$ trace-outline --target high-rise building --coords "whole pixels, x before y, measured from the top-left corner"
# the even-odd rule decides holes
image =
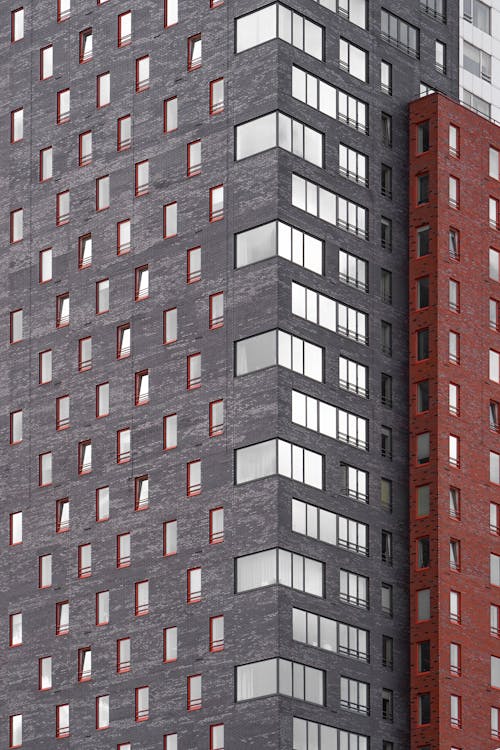
[[[0,585],[2,608],[0,651],[1,742],[5,748],[52,748],[56,739],[83,750],[492,750],[500,743],[500,487],[499,200],[500,108],[500,0],[130,0],[41,0],[0,8],[1,194],[1,326]]]

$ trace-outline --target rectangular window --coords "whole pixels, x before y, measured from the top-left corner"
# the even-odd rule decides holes
[[[43,487],[51,485],[53,480],[52,471],[52,452],[47,452],[39,455],[39,486]]]
[[[149,687],[143,686],[135,689],[135,721],[138,722],[149,720]]]
[[[167,133],[172,132],[176,130],[178,126],[178,101],[176,95],[164,101],[164,132]]]
[[[224,541],[224,509],[221,507],[212,509],[209,512],[209,544],[215,544],[220,543]]]
[[[109,175],[107,175],[96,179],[96,211],[101,211],[109,208],[110,204],[110,179]]]
[[[453,435],[449,435],[449,464],[455,467],[460,467],[460,441],[458,437]]]
[[[499,227],[499,208],[500,202],[498,199],[490,197],[489,200],[489,223],[491,228],[498,229]]]
[[[381,38],[412,57],[419,59],[419,30],[394,14],[382,9],[381,12]]]
[[[117,255],[121,255],[125,254],[130,251],[131,247],[131,223],[130,219],[126,219],[117,223]]]
[[[492,737],[496,738],[500,738],[500,708],[495,707],[491,707],[490,730]]]
[[[64,498],[56,501],[56,532],[61,533],[69,530],[70,526],[70,502],[69,498]]]
[[[218,185],[210,188],[209,195],[209,221],[213,222],[221,220],[224,218],[224,185]]]
[[[10,243],[14,244],[23,240],[24,236],[23,221],[23,209],[19,208],[10,212]]]
[[[109,279],[102,279],[96,283],[96,314],[99,315],[105,313],[109,311],[109,292],[110,284]]]
[[[57,706],[56,707],[56,738],[62,738],[70,736],[69,715],[69,704],[62,704]]]
[[[365,292],[368,292],[368,262],[344,250],[339,250],[339,278],[341,281]]]
[[[224,750],[224,724],[214,724],[210,726],[210,750]],[[212,3],[211,7],[215,7],[223,3],[223,0],[211,0],[213,4]]]
[[[490,349],[489,352],[489,379],[494,382],[499,383],[500,381],[500,353]]]
[[[202,675],[198,674],[199,675],[192,675],[187,677],[187,710],[190,711],[202,709]]]
[[[22,645],[23,641],[22,628],[22,613],[17,613],[9,615],[9,646],[14,647]]]
[[[178,0],[165,0],[164,17],[164,26],[169,27],[178,23]],[[165,749],[170,750],[170,748]],[[174,749],[177,750],[177,748]]]
[[[79,62],[84,63],[92,59],[93,53],[93,36],[91,27],[80,32],[79,37]]]
[[[174,626],[163,629],[164,646],[163,661],[167,663],[172,662],[177,660],[178,649],[177,626]]]
[[[452,675],[461,676],[461,645],[454,643],[450,643],[450,671]]]
[[[363,344],[368,344],[368,315],[358,310],[319,293],[313,289],[292,281],[292,313],[315,324]]]
[[[123,151],[128,149],[131,147],[132,139],[132,118],[130,114],[117,119],[117,151]]]
[[[362,450],[368,450],[368,420],[338,407],[292,389],[292,422],[329,437],[354,446]]]
[[[436,39],[435,44],[435,67],[437,71],[443,74],[446,74],[446,45]]]
[[[369,661],[369,632],[360,628],[340,622],[299,609],[293,608],[292,613],[292,631],[294,640],[318,648],[352,657],[364,661]]]
[[[315,596],[325,597],[325,566],[322,562],[282,549],[271,549],[236,558],[236,592],[240,593],[259,588],[277,584]]]
[[[340,570],[340,588],[339,595],[341,601],[363,608],[368,609],[369,603],[368,595],[369,593],[369,582],[367,577],[345,570]]]
[[[222,327],[224,323],[224,292],[219,292],[209,296],[209,329],[212,330]]]
[[[149,506],[149,477],[147,474],[135,478],[134,485],[134,492],[135,502],[134,507],[135,511],[143,510]]]
[[[298,229],[280,221],[274,221],[244,231],[235,235],[235,266],[239,268],[273,257],[277,255],[318,274],[323,274],[323,260],[324,242]]]
[[[268,150],[277,146],[320,167],[324,167],[324,137],[322,133],[287,115],[280,112],[272,112],[235,127],[236,160],[240,160]]]
[[[48,383],[52,381],[52,350],[47,350],[39,353],[39,384],[44,384]]]
[[[9,715],[9,748],[17,748],[22,746],[23,736],[23,715],[21,714]]]
[[[109,728],[109,713],[110,709],[109,704],[109,695],[105,695],[96,697],[96,729],[100,730]]]
[[[324,486],[324,456],[318,453],[280,439],[273,439],[267,441],[240,448],[235,451],[235,484],[241,484],[276,474],[278,474],[321,490]]]
[[[48,46],[40,50],[40,80],[45,80],[52,77],[53,73],[53,45]]]
[[[459,592],[454,591],[450,591],[449,605],[450,609],[450,621],[459,625],[461,621],[461,596]]]
[[[79,135],[79,166],[86,166],[92,162],[92,131],[87,131]]]
[[[109,591],[103,591],[96,594],[96,625],[100,626],[109,624]]]
[[[370,709],[369,700],[369,684],[346,677],[340,677],[340,705],[344,708],[360,713],[369,714]]]
[[[320,60],[324,60],[324,28],[305,17],[278,3],[273,3],[236,19],[236,52],[237,54],[273,39],[278,38]]]
[[[147,581],[143,581],[135,583],[135,616],[141,616],[149,614],[149,582]]]
[[[24,8],[18,8],[18,9],[11,11],[11,42],[13,43],[22,40],[24,37]]]
[[[347,464],[341,464],[342,481],[341,488],[341,492],[354,499],[364,502],[368,502],[368,474],[367,472]]]
[[[224,615],[210,617],[209,632],[209,652],[218,652],[224,650]]]
[[[78,546],[78,578],[86,578],[91,576],[92,570],[92,548],[90,543],[89,543]]]
[[[96,386],[96,418],[101,418],[109,415],[109,383],[103,383]]]
[[[57,0],[57,19],[58,23],[68,19],[70,17],[71,7],[71,0]]]
[[[178,750],[178,743],[177,741],[178,737],[177,733],[172,733],[163,736],[164,741],[163,750]]]
[[[294,498],[292,502],[292,531],[331,545],[335,545],[362,555],[368,555],[368,525]]]
[[[105,521],[109,519],[109,487],[101,487],[96,490],[96,521],[99,522]]]
[[[68,122],[70,119],[70,88],[57,92],[57,116],[56,120],[58,125]]]
[[[96,104],[97,108],[101,108],[106,106],[110,104],[111,99],[110,98],[111,91],[110,90],[110,72],[106,72],[97,76],[96,83],[97,87],[96,92]]]
[[[209,437],[215,437],[223,434],[224,430],[224,402],[223,399],[215,401],[209,403]]]
[[[201,174],[201,140],[197,140],[187,144],[187,176],[192,177]]]
[[[164,239],[170,238],[176,236],[178,231],[177,218],[177,201],[163,206],[163,235]]]
[[[364,82],[368,82],[368,53],[364,50],[343,38],[339,39],[339,64],[341,68],[356,78]]]
[[[39,658],[39,675],[38,690],[48,690],[52,688],[52,658],[53,657],[49,656]]]
[[[131,352],[131,331],[130,324],[128,323],[117,327],[117,359],[123,359],[129,357]]]
[[[90,681],[92,674],[91,664],[92,662],[92,653],[90,647],[86,647],[78,649],[78,682]]]
[[[187,389],[192,390],[201,387],[201,353],[190,354],[187,358]]]
[[[220,78],[210,82],[210,90],[209,111],[210,115],[214,115],[222,113],[224,110],[224,78]]]
[[[15,143],[23,140],[23,116],[24,112],[23,108],[20,108],[11,112],[11,122],[10,139],[11,143]]]
[[[368,239],[368,210],[362,206],[330,191],[311,181],[305,179],[296,174],[292,174],[292,205],[312,215],[316,216],[330,224],[350,233]]]
[[[417,592],[417,622],[421,622],[425,621],[430,620],[431,614],[431,608],[430,589],[422,589]]]
[[[91,440],[83,440],[78,445],[78,474],[81,475],[90,473],[92,470],[92,445]]]
[[[392,64],[389,63],[381,59],[380,68],[380,73],[381,91],[389,95],[392,95]]]
[[[92,235],[89,233],[79,237],[78,244],[78,268],[82,269],[90,267],[92,262]]]
[[[500,586],[500,556],[494,554],[490,554],[490,582],[496,586]]]
[[[173,308],[164,311],[163,316],[163,344],[169,344],[174,343],[177,339],[177,308]]]
[[[40,151],[39,170],[39,177],[40,183],[51,179],[53,175],[53,151],[52,146],[45,148]]]
[[[163,554],[165,557],[177,554],[178,545],[177,544],[177,521],[176,520],[168,521],[163,523]]]
[[[70,300],[69,293],[64,293],[56,297],[56,328],[60,328],[69,325],[70,317]]]
[[[129,567],[131,563],[131,537],[130,532],[126,532],[117,536],[117,559],[116,564],[117,568],[122,568]]]
[[[92,369],[92,338],[89,336],[79,340],[78,345],[78,371],[83,372]]]
[[[201,566],[196,568],[192,568],[187,571],[187,603],[195,603],[201,601]]]
[[[22,511],[16,511],[18,512],[11,513],[9,517],[9,544],[12,546],[22,543],[23,539],[22,516]]]
[[[23,340],[23,310],[19,309],[10,312],[10,344],[14,344],[19,342]]]
[[[456,728],[460,728],[462,724],[461,715],[461,696],[451,695],[450,698],[450,720],[451,726]]]
[[[430,145],[430,122],[427,120],[417,125],[417,153],[423,153],[429,151]]]
[[[143,57],[136,60],[136,92],[140,92],[145,90],[149,88],[150,80],[150,60],[149,55]]]
[[[117,640],[117,673],[122,674],[130,671],[131,667],[131,641],[129,637],[128,637]]]
[[[449,351],[448,358],[450,363],[456,364],[460,364],[460,339],[459,334],[451,331],[449,333]]]
[[[128,11],[118,15],[118,47],[121,48],[126,46],[130,44],[132,39],[132,11]]]
[[[18,410],[10,413],[10,436],[9,441],[11,445],[13,445],[21,443],[23,439],[23,410]]]
[[[491,55],[480,48],[475,46],[464,40],[463,45],[463,65],[464,69],[473,75],[483,79],[489,83],[491,80]]]
[[[449,195],[448,200],[450,207],[457,209],[459,208],[459,180],[453,176],[449,176]]]
[[[292,661],[273,658],[236,667],[236,701],[238,702],[266,696],[278,694],[320,705],[324,705],[325,699],[325,671]]]
[[[135,269],[135,301],[138,301],[149,298],[149,269],[147,265],[140,267]]]
[[[368,186],[368,158],[360,152],[341,143],[339,145],[339,170],[340,174],[357,183]]]
[[[197,459],[197,460],[189,462],[186,467],[186,493],[188,497],[200,494],[202,489],[201,478],[201,460]]]
[[[56,603],[56,634],[58,636],[67,634],[69,631],[69,601],[64,601]]]
[[[56,195],[56,226],[61,226],[69,223],[70,217],[70,190],[66,190]]]
[[[318,381],[323,382],[324,360],[324,350],[320,347],[283,331],[273,330],[235,342],[235,375],[239,376],[272,366],[279,365]]]
[[[149,159],[135,164],[135,196],[138,197],[147,194],[149,191]]]
[[[197,34],[188,38],[187,43],[188,53],[187,70],[191,71],[201,67],[202,63],[202,38],[201,34]]]

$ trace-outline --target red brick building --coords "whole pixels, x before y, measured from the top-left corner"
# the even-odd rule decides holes
[[[409,236],[410,410],[411,707],[412,749],[489,750],[500,746],[500,556],[500,372],[500,212],[500,127],[442,95],[433,94],[410,104],[410,219]]]

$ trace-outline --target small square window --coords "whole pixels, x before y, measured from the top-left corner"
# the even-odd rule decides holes
[[[202,63],[202,39],[201,34],[197,34],[188,38],[187,46],[188,44],[188,71],[191,71],[201,67]]]

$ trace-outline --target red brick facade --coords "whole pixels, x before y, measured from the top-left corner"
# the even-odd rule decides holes
[[[489,277],[489,247],[500,250],[500,232],[489,223],[489,196],[500,198],[500,181],[489,176],[489,146],[500,148],[500,128],[442,95],[434,94],[410,104],[409,318],[410,330],[410,547],[411,581],[411,750],[492,750],[500,746],[500,737],[491,735],[491,707],[500,707],[500,692],[491,687],[490,656],[500,656],[500,637],[490,634],[490,604],[500,604],[500,588],[490,584],[490,553],[500,554],[500,530],[490,527],[490,503],[500,503],[500,486],[490,482],[489,452],[500,452],[500,434],[490,427],[489,414],[490,401],[500,402],[500,385],[489,380],[489,349],[500,351],[500,333],[489,325],[489,299],[500,301],[500,282]],[[430,588],[430,619],[418,622],[418,591]],[[417,361],[417,331],[429,328],[429,357]],[[416,436],[430,433],[429,462],[418,463]],[[418,643],[430,640],[430,663],[428,671],[418,672]],[[423,727],[419,721],[420,694],[430,693],[430,722]],[[431,488],[429,513],[417,511],[418,488],[427,485]],[[418,153],[418,124],[429,121],[429,150]],[[429,408],[418,412],[417,383],[428,380]],[[418,229],[429,226],[429,254],[418,257]],[[418,176],[429,174],[429,200],[418,205]],[[429,564],[419,568],[418,550],[419,540],[429,537]],[[419,308],[417,283],[427,276],[429,304]],[[450,618],[450,594],[460,594],[459,623]],[[458,207],[449,203],[449,176],[458,179]],[[449,332],[458,334],[457,362],[450,361]],[[449,456],[450,436],[458,438],[459,451],[456,466]],[[458,513],[450,512],[450,488],[457,490],[461,501]],[[450,542],[459,542],[459,566],[450,563]],[[455,154],[449,144],[449,124],[457,128],[458,142]],[[460,646],[460,664],[450,664],[450,643]],[[449,400],[450,383],[460,390],[457,410]],[[459,707],[458,723],[451,718],[451,696],[457,696]],[[458,253],[450,246],[450,228],[459,234]],[[458,292],[458,305],[450,295],[450,280],[456,282],[451,294]],[[425,565],[426,547],[422,542],[420,563]],[[425,298],[425,281],[420,286],[421,298]]]

